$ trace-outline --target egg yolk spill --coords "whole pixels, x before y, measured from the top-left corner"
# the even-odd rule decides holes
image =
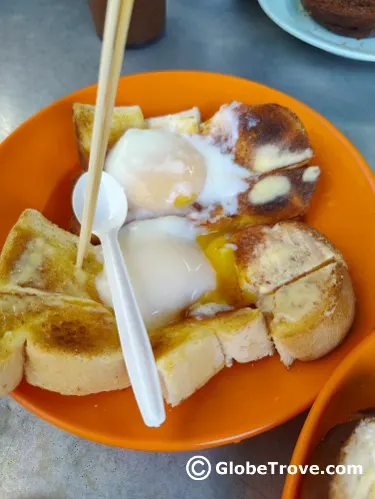
[[[208,234],[198,235],[197,241],[202,250],[216,272],[217,280],[217,284],[216,289],[201,296],[198,302],[202,304],[211,303],[227,304],[236,308],[248,306],[255,302],[255,295],[248,293],[245,294],[240,288],[237,274],[235,254],[236,246],[230,242],[231,238],[231,234],[220,234],[220,232],[213,232]]]

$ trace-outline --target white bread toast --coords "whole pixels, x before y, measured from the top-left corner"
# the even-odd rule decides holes
[[[246,190],[238,195],[237,200],[238,207],[236,215],[226,217],[223,206],[217,205],[207,210],[205,207],[195,204],[196,210],[191,211],[188,216],[192,220],[208,230],[236,230],[242,227],[252,226],[262,224],[274,224],[279,221],[300,217],[305,214],[308,209],[320,175],[320,168],[316,166],[301,166],[297,167],[288,167],[278,171],[252,175],[246,179],[248,186]]]
[[[269,335],[267,325],[263,314],[257,309],[247,307],[236,310],[230,310],[217,312],[214,304],[207,304],[194,307],[192,307],[190,314],[207,324],[213,329],[220,342],[225,358],[225,364],[230,367],[234,362],[243,363],[252,362],[274,354],[274,347],[271,339]]]
[[[5,395],[19,384],[24,373],[27,380],[30,384],[66,395],[82,395],[125,388],[130,385],[122,355],[114,317],[104,306],[92,301],[12,287],[0,289],[0,306],[3,318],[0,333],[0,395]]]
[[[24,374],[30,384],[66,395],[81,395],[125,388],[130,386],[122,354],[114,318],[111,312],[96,302],[28,289],[10,287],[0,290],[0,308],[4,318],[0,333],[0,397],[17,387]],[[201,319],[189,318],[178,324],[151,331],[150,336],[158,369],[162,381],[165,400],[172,405],[176,405],[196,391],[226,365],[231,365],[234,358],[242,363],[273,354],[273,347],[259,312],[249,309],[227,312],[223,321],[218,317]],[[230,341],[230,335],[236,339],[235,343]]]
[[[340,252],[321,233],[304,223],[293,221],[283,221],[272,227],[261,226],[248,228],[234,235],[236,267],[240,287],[266,316],[273,341],[282,361],[286,366],[290,366],[295,359],[306,361],[317,359],[327,354],[339,345],[348,333],[354,319],[355,309],[355,297],[346,262]]]
[[[236,246],[236,263],[240,286],[244,291],[252,293],[259,297],[273,292],[283,285],[291,282],[302,276],[331,262],[336,261],[346,266],[344,259],[340,253],[327,238],[310,226],[302,222],[292,221],[283,221],[273,226],[263,226],[249,227],[235,234],[232,241]]]
[[[219,274],[221,265],[228,266],[233,275],[230,280],[222,279],[223,286],[233,288],[230,294],[235,302],[242,284],[244,294],[236,305],[213,307],[204,301],[189,311],[196,317],[188,317],[175,324],[150,332],[151,339],[167,402],[176,405],[202,386],[224,366],[236,362],[250,362],[273,354],[272,337],[284,363],[289,366],[294,359],[309,360],[320,357],[335,347],[347,333],[354,316],[354,296],[349,275],[342,256],[321,234],[304,224],[295,222],[283,222],[272,228],[257,227],[244,230],[227,239],[226,249],[214,265]],[[90,247],[91,256],[81,274],[77,277],[75,265],[77,238],[50,223],[38,212],[29,209],[23,213],[7,239],[0,258],[0,309],[5,322],[0,332],[0,384],[3,394],[17,387],[24,370],[28,381],[37,386],[62,393],[80,395],[129,386],[112,310],[99,303],[95,282],[102,265],[95,249]],[[110,342],[110,354],[99,338],[102,328]],[[275,244],[273,257],[262,258],[266,248]],[[299,290],[314,287],[313,300],[308,293]],[[246,307],[246,301],[257,305],[257,309]],[[251,231],[253,235],[252,244],[246,246]],[[84,343],[76,342],[77,330]],[[288,271],[280,273],[279,266],[286,266]],[[95,382],[99,370],[103,376]],[[250,291],[248,285],[249,275],[252,279]],[[268,283],[266,289],[262,288],[263,282]],[[298,300],[295,304],[296,288]]]
[[[67,232],[50,222],[38,211],[29,209],[23,212],[9,234],[2,249],[0,261],[0,286],[9,285],[35,289],[47,292],[58,293],[69,296],[92,299],[100,302],[96,288],[95,281],[97,275],[101,272],[103,265],[97,257],[97,251],[93,246],[89,245],[88,256],[85,260],[81,269],[77,269],[76,264],[78,237]]]
[[[338,263],[331,263],[289,284],[280,287],[272,294],[264,296],[258,303],[259,308],[268,318],[271,336],[282,361],[286,366],[290,366],[294,360],[309,361],[322,357],[330,352],[340,344],[346,336],[354,320],[355,308],[355,299],[352,284],[346,267]]]
[[[203,323],[197,324],[196,320],[192,319],[151,332],[150,336],[165,399],[168,404],[175,406],[191,395],[206,383],[225,366],[224,355],[219,342],[212,328]]]
[[[200,123],[200,112],[196,107],[178,113],[149,118],[145,120],[140,106],[118,106],[114,108],[111,123],[108,146],[109,151],[127,129],[136,128],[142,129],[145,128],[164,128],[177,133],[198,134]],[[73,103],[73,121],[77,145],[79,153],[82,168],[87,170],[91,146],[93,128],[95,105]]]
[[[200,123],[201,121],[199,109],[196,107],[191,108],[191,109],[173,114],[169,114],[164,116],[152,117],[145,120],[146,128],[155,129],[163,128],[177,133],[194,134],[198,134],[200,130]]]
[[[77,248],[77,238],[52,224],[39,213],[28,209],[21,216],[8,237],[0,259],[0,309],[7,322],[3,329],[0,353],[4,358],[0,365],[0,382],[3,394],[16,387],[25,371],[26,378],[31,384],[64,394],[81,395],[129,386],[117,334],[113,313],[97,302],[91,300],[97,274],[102,265],[96,258],[96,251],[90,246],[91,258],[87,263],[80,278],[76,279],[75,259]],[[201,386],[221,368],[221,361],[214,362],[214,367],[207,365],[208,352],[214,347],[214,359],[222,359],[222,364],[230,365],[234,359],[240,362],[248,362],[273,353],[273,347],[260,311],[245,309],[231,311],[201,320],[190,318],[174,326],[152,333],[157,364],[168,393],[167,400],[176,403],[177,399],[182,400]],[[168,371],[172,378],[168,378],[164,367],[173,359],[183,358],[187,356],[191,359],[195,377],[184,385],[184,379],[178,381],[182,367],[178,362]],[[103,328],[105,341],[116,342],[111,354],[103,354],[104,344],[94,345]],[[100,347],[95,355],[86,356],[89,342],[94,352],[96,346]],[[82,336],[82,344],[76,341],[74,330]],[[100,370],[101,380],[94,385],[95,375]],[[21,263],[28,270],[27,275],[19,269]],[[173,389],[173,378],[180,390]],[[202,343],[202,347],[197,350],[196,343]],[[11,319],[16,321],[15,325],[10,324]],[[21,320],[20,330],[17,320]],[[74,351],[68,349],[73,345]]]
[[[220,144],[224,150],[233,153],[236,162],[241,165],[256,173],[263,173],[291,166],[303,166],[313,157],[313,151],[306,131],[301,121],[289,108],[276,104],[249,105],[237,102],[224,105],[207,121],[201,125],[201,133],[212,137],[215,142]]]
[[[375,495],[375,418],[364,418],[356,427],[341,449],[338,465],[348,467],[349,465],[362,467],[362,473],[349,472],[342,474],[335,474],[332,478],[329,488],[328,499],[372,499]]]
[[[152,331],[150,335],[166,401],[173,406],[177,405],[192,394],[202,386],[226,365],[230,367],[234,360],[241,363],[253,361],[272,355],[274,351],[263,316],[258,310],[247,308],[219,313],[213,316],[206,315],[203,307],[199,311],[195,310],[196,317],[188,318],[178,323]]]
[[[87,170],[91,146],[94,119],[95,107],[94,105],[75,103],[73,105],[73,121],[77,144],[82,168]],[[109,135],[108,150],[112,147],[126,130],[130,128],[144,128],[145,124],[142,109],[138,106],[120,106],[114,108],[111,123]]]

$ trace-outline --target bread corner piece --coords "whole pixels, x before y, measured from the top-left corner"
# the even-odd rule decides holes
[[[225,366],[224,356],[220,343],[213,330],[209,325],[194,319],[188,319],[177,324],[154,330],[150,333],[151,341],[162,385],[164,398],[168,404],[175,406],[191,395],[206,383]]]
[[[32,290],[27,291],[21,288],[1,288],[0,295],[1,327],[0,332],[0,395],[4,395],[16,388],[25,373],[27,381],[32,385],[65,395],[83,395],[125,388],[130,385],[123,358],[114,317],[106,308],[92,301],[66,297]]]
[[[81,164],[84,169],[87,169],[91,146],[94,118],[95,106],[93,105],[78,103],[73,103],[73,121],[78,149],[80,157]],[[123,106],[115,107],[113,113],[110,129],[108,148],[110,149],[127,129],[132,128],[145,128],[145,122],[141,108],[137,105],[133,106]]]
[[[341,343],[349,331],[354,319],[355,311],[355,298],[351,280],[347,268],[339,263],[331,263],[289,284],[283,286],[273,293],[262,297],[257,305],[268,318],[271,336],[283,362],[286,366],[290,366],[294,360],[309,361],[317,359],[329,353]]]
[[[249,308],[219,312],[215,315],[207,315],[210,309],[212,313],[217,309],[216,304],[206,304],[192,310],[194,316],[189,317],[179,323],[152,331],[150,335],[159,372],[162,383],[164,398],[171,406],[176,406],[191,395],[205,384],[225,366],[231,366],[234,360],[241,363],[253,361],[274,354],[274,348],[268,333],[267,326],[260,311]]]
[[[146,127],[152,129],[165,129],[175,133],[198,134],[200,129],[200,111],[196,106],[188,110],[173,114],[149,118],[145,120]]]
[[[18,286],[22,288],[31,288],[46,292],[55,293],[100,301],[96,288],[95,279],[102,269],[103,265],[94,247],[90,245],[87,257],[81,269],[77,269],[76,264],[78,237],[60,228],[46,219],[41,213],[35,210],[29,209],[23,212],[9,234],[0,255],[0,286]]]
[[[205,304],[193,309],[191,314],[199,320],[199,324],[207,324],[212,328],[220,342],[225,358],[225,364],[230,367],[234,361],[241,363],[248,363],[274,354],[274,349],[272,341],[269,335],[267,325],[263,315],[259,310],[248,307],[235,310],[230,310],[219,312],[213,316],[210,316],[214,304]]]
[[[24,350],[26,331],[20,327],[14,331],[9,331],[2,328],[0,331],[0,397],[4,396],[11,392],[18,386],[22,379],[24,371]]]
[[[329,499],[369,499],[375,496],[375,418],[366,418],[359,423],[345,444],[341,451],[338,464],[346,467],[350,465],[362,467],[362,473],[356,472],[346,473],[341,475],[335,474],[330,484]]]

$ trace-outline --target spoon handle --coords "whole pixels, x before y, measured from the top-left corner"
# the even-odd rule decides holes
[[[106,271],[112,298],[122,350],[135,397],[144,421],[147,426],[158,427],[164,422],[166,417],[160,381],[157,370],[156,364],[148,334],[139,310],[121,249],[118,240],[118,232],[114,230],[106,234],[101,239]]]

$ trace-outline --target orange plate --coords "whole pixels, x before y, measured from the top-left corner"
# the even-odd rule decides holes
[[[117,105],[140,104],[146,116],[177,112],[198,105],[204,119],[213,114],[221,104],[236,100],[251,104],[275,102],[287,106],[299,115],[306,127],[316,152],[316,163],[320,165],[323,173],[307,220],[328,236],[344,254],[350,266],[358,299],[357,319],[348,340],[329,357],[310,363],[296,362],[290,371],[284,368],[277,356],[247,365],[239,365],[224,370],[193,396],[176,408],[167,410],[167,421],[159,430],[145,427],[139,415],[131,390],[81,397],[65,397],[29,386],[24,382],[14,393],[14,398],[37,415],[66,430],[86,438],[110,445],[144,450],[181,450],[214,446],[240,440],[260,433],[278,425],[304,410],[310,405],[337,364],[375,325],[375,314],[371,292],[375,279],[375,233],[373,226],[375,215],[375,188],[372,173],[361,156],[343,135],[321,116],[303,104],[284,94],[256,83],[224,75],[183,71],[133,75],[120,79]],[[49,219],[66,227],[70,206],[71,173],[77,169],[78,161],[72,124],[72,102],[95,103],[96,85],[74,93],[43,110],[20,127],[0,145],[1,185],[0,206],[1,217],[0,236],[2,242],[24,208],[40,209]]]
[[[375,407],[375,367],[374,363],[375,355],[375,331],[356,348],[345,359],[337,368],[319,395],[306,420],[296,445],[292,458],[291,464],[298,465],[307,465],[317,445],[330,429],[339,424],[348,420],[351,415],[358,411]],[[303,476],[302,474],[287,475],[282,499],[299,499]]]

